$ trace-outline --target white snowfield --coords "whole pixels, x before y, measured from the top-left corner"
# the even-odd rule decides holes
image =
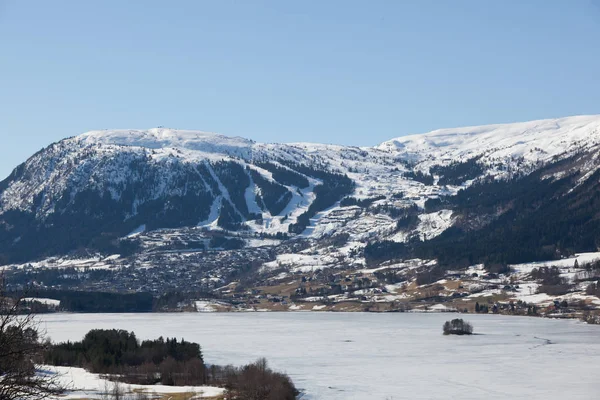
[[[39,368],[44,373],[58,377],[58,383],[67,390],[59,399],[102,399],[107,392],[111,390],[113,383],[103,378],[97,374],[91,373],[81,368],[52,366],[44,365]],[[150,395],[154,395],[182,393],[192,393],[203,398],[220,396],[226,391],[222,388],[207,386],[182,386],[148,385],[123,384],[124,393],[133,393],[134,391],[143,391]]]
[[[190,130],[180,130],[161,128],[154,128],[146,130],[104,130],[90,131],[75,138],[85,144],[101,144],[138,147],[153,149],[169,148],[204,152],[209,153],[217,153],[246,158],[251,152],[253,141],[239,137],[231,137],[214,133]]]
[[[197,311],[200,312],[217,312],[219,303],[215,301],[209,300],[199,300],[194,302]]]
[[[38,302],[45,305],[53,307],[58,307],[60,304],[60,300],[46,298],[26,297],[28,298],[23,298],[22,301],[27,302]]]
[[[4,266],[0,266],[0,271],[8,268],[27,269],[31,268],[33,269],[41,267],[62,269],[67,268],[74,268],[80,270],[91,269],[89,270],[106,269],[110,269],[115,267],[116,263],[120,259],[120,255],[113,255],[106,257],[98,255],[97,257],[85,258],[53,257],[46,258],[35,262]]]
[[[430,164],[437,163],[441,160],[448,161],[464,160],[479,156],[486,160],[492,161],[522,156],[526,161],[533,163],[541,161],[579,149],[590,149],[600,143],[600,115],[581,116],[516,123],[479,126],[437,130],[423,134],[404,136],[383,143],[377,148],[420,161],[430,160]]]
[[[146,130],[106,130],[90,131],[75,138],[85,144],[105,144],[140,147],[153,149],[168,148],[224,154],[248,159],[252,154],[266,150],[280,150],[286,146],[302,150],[306,154],[317,154],[321,156],[358,150],[367,151],[381,150],[416,161],[433,160],[453,161],[471,158],[482,155],[489,160],[514,157],[522,157],[531,162],[535,162],[580,149],[589,149],[600,143],[600,115],[591,115],[513,123],[441,129],[425,133],[402,136],[383,143],[372,148],[366,147],[360,148],[336,145],[309,143],[271,144],[257,143],[248,139],[192,130],[182,130],[163,128],[154,128]]]
[[[590,253],[585,253],[577,254],[572,257],[559,260],[535,262],[511,265],[511,267],[516,273],[525,274],[530,273],[534,268],[549,267],[555,266],[559,268],[563,276],[574,268],[576,261],[581,268],[588,264],[600,260],[600,252],[592,252]]]
[[[207,363],[242,365],[265,356],[272,368],[289,374],[296,386],[305,391],[302,400],[366,400],[407,399],[432,400],[453,399],[476,400],[590,400],[598,398],[597,378],[600,364],[600,327],[575,321],[495,315],[460,315],[474,325],[475,336],[442,336],[442,323],[457,316],[444,313],[295,313],[254,313],[96,314],[64,314],[44,315],[44,325],[53,341],[78,340],[91,328],[114,328],[132,330],[142,339],[176,335],[201,344]]]

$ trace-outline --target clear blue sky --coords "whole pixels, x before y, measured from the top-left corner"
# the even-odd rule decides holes
[[[574,115],[600,113],[600,4],[598,0],[456,1],[352,1],[348,0],[258,1],[246,0],[182,1],[0,0],[0,180],[31,154],[54,141],[92,129],[169,127],[205,130],[246,137],[259,141],[310,141],[370,146],[394,137],[445,127],[507,122]]]

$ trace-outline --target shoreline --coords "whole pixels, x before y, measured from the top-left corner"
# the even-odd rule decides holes
[[[581,322],[590,325],[599,325],[600,323],[587,320],[583,316],[579,316],[570,314],[550,314],[530,315],[510,313],[479,313],[463,312],[456,310],[440,311],[442,310],[393,310],[371,311],[343,311],[322,309],[324,310],[248,310],[214,311],[209,312],[180,310],[172,311],[132,312],[79,312],[61,311],[35,314],[39,317],[46,315],[85,315],[92,314],[113,315],[142,314],[155,315],[188,314],[211,314],[215,315],[236,314],[274,313],[279,314],[291,313],[289,314],[299,313],[303,314],[314,313],[349,314],[400,314],[404,313],[409,314],[452,314],[486,316],[485,315],[512,317],[528,317],[534,319],[540,318],[544,319],[561,320],[572,320]]]

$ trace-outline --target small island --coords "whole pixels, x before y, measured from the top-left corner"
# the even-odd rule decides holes
[[[471,335],[473,332],[473,328],[471,324],[467,322],[462,319],[453,319],[453,320],[445,322],[443,326],[443,331],[444,335]]]

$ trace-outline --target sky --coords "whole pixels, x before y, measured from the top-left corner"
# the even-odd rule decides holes
[[[586,114],[600,114],[600,0],[455,1],[345,0],[261,1],[257,0],[171,1],[0,0],[0,179],[35,152],[53,142],[91,130],[111,128],[150,128],[160,126],[183,129],[195,129],[249,138],[261,142],[314,142],[369,146],[399,136],[441,128],[532,120]]]

